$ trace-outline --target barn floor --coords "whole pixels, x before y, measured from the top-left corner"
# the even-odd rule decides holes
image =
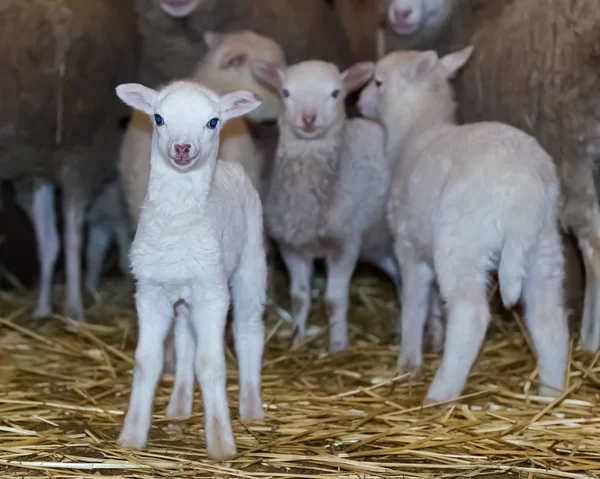
[[[494,319],[481,354],[469,378],[464,398],[446,410],[420,406],[439,360],[439,355],[427,355],[423,380],[410,383],[393,375],[398,352],[393,336],[395,316],[394,292],[387,282],[371,275],[358,275],[353,282],[351,317],[352,350],[335,356],[326,355],[327,332],[319,301],[315,301],[310,322],[315,333],[307,347],[290,352],[288,317],[283,309],[269,307],[263,374],[263,399],[267,407],[265,421],[244,425],[237,418],[237,371],[229,340],[229,395],[238,456],[226,464],[206,460],[200,392],[196,393],[195,414],[181,431],[170,429],[163,418],[173,378],[164,378],[158,388],[149,445],[137,453],[114,445],[128,405],[136,334],[131,289],[123,282],[108,282],[101,295],[102,303],[88,310],[88,323],[79,329],[60,317],[37,323],[29,318],[35,294],[0,293],[0,478],[46,477],[55,479],[109,476],[128,478],[172,477],[265,478],[317,478],[548,477],[567,478],[600,477],[600,353],[594,357],[575,351],[570,365],[569,389],[561,402],[535,396],[537,378],[534,357],[521,330],[518,316]],[[315,278],[315,288],[322,294],[324,283],[322,276]],[[63,288],[57,287],[55,297],[60,301]],[[279,294],[282,306],[287,306],[284,294]]]

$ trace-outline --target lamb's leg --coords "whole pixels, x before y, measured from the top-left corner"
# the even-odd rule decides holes
[[[486,286],[486,273],[483,267],[461,267],[459,272],[456,268],[442,266],[439,270],[449,272],[439,278],[439,283],[441,294],[447,301],[447,308],[448,316],[443,358],[425,400],[426,404],[448,401],[459,397],[463,390],[469,373],[483,342],[491,318],[488,304]],[[461,264],[456,258],[452,261],[448,257],[449,265]]]
[[[32,214],[37,243],[41,274],[40,277],[40,288],[37,306],[32,316],[37,319],[50,316],[52,312],[51,307],[51,302],[52,282],[54,270],[58,256],[60,247],[56,221],[54,198],[55,189],[53,185],[48,183],[40,183],[35,188],[33,198],[33,205]]]
[[[430,297],[429,312],[425,332],[424,347],[431,352],[438,353],[442,351],[444,339],[444,325],[442,319],[443,312],[441,300],[438,289],[436,287],[432,287]]]
[[[564,264],[559,234],[553,226],[543,235],[537,250],[528,267],[524,288],[524,300],[526,308],[526,319],[537,354],[541,386],[540,394],[546,396],[555,396],[563,391],[565,387],[569,344],[569,337],[567,317],[563,303],[563,289]]]
[[[175,368],[175,380],[173,390],[166,413],[166,418],[172,418],[187,419],[191,415],[193,404],[193,398],[195,382],[194,369],[194,360],[196,348],[196,344],[190,319],[190,311],[188,306],[184,304],[179,304],[176,310],[177,315],[175,320],[174,333],[175,359],[176,363]]]
[[[591,353],[595,353],[600,347],[600,233],[599,236],[593,240],[579,239],[579,244],[581,249],[585,270],[585,279],[586,283],[580,337],[581,344],[584,350]]]
[[[280,250],[290,276],[290,285],[291,307],[296,329],[296,336],[294,340],[294,346],[299,346],[304,342],[306,334],[306,325],[311,306],[311,294],[310,285],[313,268],[313,258],[307,255],[303,255],[292,248],[281,245]]]
[[[261,375],[262,357],[264,346],[264,326],[263,321],[264,305],[266,301],[266,274],[267,267],[264,254],[259,247],[250,252],[245,252],[243,259],[233,279],[232,286],[234,313],[234,322],[233,326],[235,345],[239,368],[240,389],[239,406],[240,419],[247,421],[264,418],[261,396]]]
[[[205,426],[208,456],[213,459],[223,459],[236,453],[236,448],[233,436],[226,392],[226,366],[224,346],[224,334],[229,303],[228,285],[223,271],[221,280],[213,287],[196,290],[192,303],[191,317],[197,340],[197,345],[195,367],[196,373],[202,392],[204,407]],[[211,282],[219,279],[211,277]]]
[[[63,192],[64,196],[63,207],[65,218],[65,231],[64,229],[65,241],[66,279],[66,293],[64,315],[76,321],[83,322],[85,318],[81,290],[81,248],[83,233],[85,202],[70,192],[66,187]]]
[[[131,247],[132,239],[129,226],[125,221],[114,226],[114,232],[118,250],[118,259],[119,268],[123,274],[127,277],[131,276],[129,257]]]
[[[141,282],[135,295],[139,326],[139,334],[135,357],[135,362],[132,388],[129,405],[123,428],[117,441],[118,446],[134,448],[141,448],[146,444],[151,422],[152,405],[155,392],[163,365],[163,347],[165,338],[171,326],[173,309],[172,305],[165,294],[158,288],[149,287]]]
[[[351,279],[360,253],[360,245],[359,240],[342,242],[327,256],[327,283],[325,297],[325,302],[329,321],[330,347],[330,352],[334,353],[346,349],[349,344],[347,320],[349,301],[349,292]]]
[[[420,374],[423,358],[423,336],[425,323],[428,316],[430,294],[433,277],[433,271],[428,265],[408,256],[405,252],[397,251],[398,257],[401,262],[401,272],[403,280],[401,322],[402,328],[401,351],[398,363],[398,372],[402,374],[411,373],[411,377],[416,377]]]
[[[96,295],[98,291],[99,282],[104,262],[105,256],[111,241],[111,231],[99,224],[89,223],[88,243],[86,251],[87,268],[86,273],[86,288],[92,295]]]

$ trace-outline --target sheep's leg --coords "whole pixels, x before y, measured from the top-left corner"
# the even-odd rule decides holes
[[[105,256],[111,241],[111,231],[99,224],[90,224],[89,228],[88,243],[86,251],[87,262],[86,279],[86,288],[90,293],[94,295],[98,293],[99,282],[102,271]]]
[[[141,448],[146,444],[151,422],[151,417],[153,400],[163,365],[163,347],[165,338],[171,326],[173,309],[172,305],[164,293],[160,289],[150,287],[140,283],[135,297],[139,326],[139,336],[135,356],[135,362],[132,388],[129,405],[123,428],[117,441],[118,446],[133,448]]]
[[[224,345],[224,334],[229,303],[228,287],[223,273],[221,285],[214,288],[202,288],[206,291],[197,291],[198,296],[193,299],[191,317],[197,340],[197,345],[195,367],[196,373],[202,392],[204,407],[205,426],[208,456],[213,459],[223,459],[236,453],[236,448],[233,436],[226,392],[226,367]]]
[[[442,319],[443,311],[438,289],[432,286],[431,290],[429,308],[429,313],[426,326],[424,343],[424,347],[431,352],[438,353],[442,351],[444,338],[444,325]]]
[[[32,316],[37,319],[47,317],[52,314],[51,303],[52,282],[54,271],[60,248],[56,220],[54,200],[55,189],[53,185],[48,183],[41,183],[36,186],[33,197],[33,205],[32,212],[28,207],[26,210],[31,211],[36,235],[37,245],[41,271],[40,278],[40,288],[37,306]]]
[[[401,271],[403,282],[401,319],[402,335],[399,359],[397,369],[400,374],[410,373],[413,378],[419,376],[423,358],[423,336],[425,324],[428,315],[430,294],[433,277],[433,271],[427,264],[417,261],[402,252],[398,252],[398,257],[401,262]]]
[[[64,194],[65,236],[66,282],[65,315],[66,316],[76,321],[83,322],[85,318],[81,290],[81,248],[83,233],[85,203],[65,189]]]
[[[347,348],[349,344],[347,320],[349,301],[349,292],[351,279],[360,253],[360,245],[359,241],[354,242],[350,241],[345,243],[340,242],[341,251],[334,251],[328,255],[327,262],[327,283],[325,297],[325,302],[329,321],[330,347],[330,352],[335,353],[343,350]]]
[[[441,294],[447,301],[447,308],[448,316],[443,358],[425,400],[426,404],[449,401],[460,396],[465,385],[468,375],[482,345],[491,318],[488,304],[486,286],[486,276],[484,268],[461,268],[459,272],[454,268],[441,267],[439,271],[447,271],[451,273],[439,278],[439,283]],[[447,258],[450,265],[457,265],[457,258],[451,259]]]
[[[585,270],[585,279],[586,283],[580,337],[581,344],[584,350],[591,353],[595,353],[600,347],[600,234],[592,241],[579,238],[579,244],[581,249]]]
[[[195,382],[194,369],[194,360],[196,348],[196,344],[190,320],[190,311],[188,306],[184,304],[179,304],[176,309],[176,316],[174,330],[175,362],[175,382],[166,413],[167,418],[187,419],[191,415],[193,404],[193,398]]]
[[[238,360],[240,386],[239,409],[240,418],[245,421],[249,421],[264,418],[261,395],[261,375],[262,357],[264,346],[264,331],[263,316],[266,299],[266,287],[267,267],[264,252],[257,248],[252,251],[246,251],[242,262],[232,281],[232,290],[234,313],[234,319],[233,328],[236,352]]]
[[[569,339],[567,316],[563,303],[563,287],[564,264],[559,233],[551,229],[543,234],[537,250],[528,267],[524,288],[524,300],[526,308],[526,319],[537,354],[541,386],[540,394],[546,396],[555,396],[563,391],[565,387],[568,357]]]
[[[119,268],[126,277],[130,277],[131,273],[130,268],[129,257],[132,240],[129,225],[125,222],[121,222],[114,226],[114,232],[118,250],[118,260]]]
[[[306,325],[311,306],[311,294],[310,285],[313,267],[313,258],[307,255],[303,255],[292,248],[287,246],[281,245],[280,250],[290,276],[290,290],[292,313],[296,329],[296,336],[294,342],[294,346],[299,346],[304,342],[306,334]]]

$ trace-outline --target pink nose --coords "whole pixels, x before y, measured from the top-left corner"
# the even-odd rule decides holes
[[[303,113],[302,118],[303,123],[305,128],[309,128],[313,126],[316,120],[316,114],[314,113]]]
[[[406,23],[412,12],[412,9],[394,9],[394,21],[399,24]]]
[[[176,154],[180,156],[188,156],[190,151],[191,145],[189,144],[175,144],[174,147]]]

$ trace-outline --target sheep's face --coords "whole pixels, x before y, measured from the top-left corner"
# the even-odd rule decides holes
[[[250,112],[246,117],[251,120],[259,122],[275,120],[280,113],[281,105],[279,98],[279,92],[274,90],[263,82],[253,73],[253,66],[255,61],[266,62],[282,69],[286,67],[286,62],[284,53],[280,46],[272,39],[247,30],[226,34],[205,31],[203,38],[209,50],[201,65],[202,73],[206,74],[206,67],[216,74],[223,91],[247,90],[255,93],[264,99],[260,107]]]
[[[193,82],[180,81],[172,83],[159,92],[138,84],[129,84],[117,86],[117,94],[126,103],[149,114],[154,122],[153,148],[168,165],[180,171],[188,171],[202,166],[209,162],[216,160],[219,146],[219,136],[222,125],[231,118],[243,115],[259,106],[261,102],[252,92],[238,91],[220,97],[210,90]]]
[[[163,11],[169,15],[178,18],[182,18],[190,15],[193,11],[197,9],[202,0],[158,0]]]
[[[256,62],[254,70],[256,76],[280,92],[283,105],[283,110],[280,117],[298,139],[309,140],[326,138],[330,134],[336,134],[343,125],[345,118],[345,99],[347,94],[363,86],[372,75],[374,65],[370,62],[360,62],[342,73],[334,64],[322,61],[313,60],[298,63],[284,70],[264,62]]]
[[[422,30],[437,27],[445,20],[445,14],[451,5],[452,0],[387,0],[387,21],[393,30],[397,35],[405,37],[413,35]]]

